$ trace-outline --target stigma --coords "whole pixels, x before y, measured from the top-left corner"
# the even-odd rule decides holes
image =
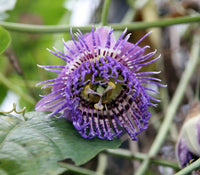
[[[103,110],[104,108],[104,104],[108,103],[110,100],[111,94],[112,96],[113,91],[116,87],[116,86],[113,82],[109,81],[107,84],[103,85],[97,84],[99,85],[91,85],[91,81],[88,85],[85,86],[84,91],[84,95],[88,98],[89,102],[94,103],[94,108],[98,110]]]

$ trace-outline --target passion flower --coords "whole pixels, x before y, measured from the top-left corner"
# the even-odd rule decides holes
[[[104,139],[112,140],[114,136],[119,138],[123,129],[128,133],[132,140],[137,140],[137,135],[147,128],[149,119],[151,114],[148,111],[148,106],[155,106],[151,101],[160,101],[148,95],[147,91],[158,92],[153,89],[143,85],[147,84],[151,84],[159,86],[164,86],[158,82],[161,80],[150,76],[161,72],[150,71],[152,72],[138,72],[141,67],[152,63],[159,59],[160,56],[151,60],[148,60],[157,53],[156,51],[144,54],[145,49],[150,46],[140,47],[138,45],[148,34],[144,36],[135,44],[128,42],[130,34],[126,35],[126,28],[116,42],[112,29],[108,27],[100,27],[96,31],[92,27],[92,32],[83,35],[80,30],[75,34],[77,41],[71,31],[72,40],[67,42],[63,40],[64,48],[64,54],[55,48],[54,51],[49,50],[54,55],[66,61],[66,65],[46,66],[39,66],[46,70],[58,73],[59,74],[57,78],[44,81],[38,84],[45,84],[43,88],[51,86],[51,93],[43,97],[36,105],[36,110],[41,111],[51,111],[50,116],[60,113],[59,117],[63,117],[71,121],[82,137],[89,139],[96,137]]]

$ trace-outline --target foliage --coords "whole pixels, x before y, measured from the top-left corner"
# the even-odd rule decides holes
[[[2,27],[0,27],[0,39],[1,43],[0,48],[0,54],[4,52],[5,50],[9,45],[11,41],[10,35],[9,32]]]
[[[20,118],[12,115],[0,115],[0,170],[1,174],[27,174],[31,175],[42,174],[50,174],[55,175],[66,170],[58,166],[57,162],[66,159],[72,159],[76,165],[80,165],[85,163],[92,158],[101,151],[105,149],[112,148],[117,148],[120,144],[120,140],[109,141],[97,139],[90,140],[84,139],[80,136],[71,123],[66,121],[65,119],[48,118],[47,114],[39,112],[30,112],[25,115],[26,120]]]

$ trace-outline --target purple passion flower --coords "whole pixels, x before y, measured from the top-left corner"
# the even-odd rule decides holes
[[[123,129],[128,133],[132,140],[137,140],[137,135],[147,128],[149,119],[151,114],[148,111],[148,106],[155,106],[151,101],[160,101],[148,95],[147,91],[158,92],[143,84],[151,84],[159,86],[164,86],[158,82],[161,80],[150,76],[161,72],[138,72],[142,66],[148,65],[158,60],[160,56],[152,60],[150,58],[155,55],[156,51],[144,54],[145,49],[150,46],[140,47],[138,45],[148,34],[143,37],[135,44],[128,42],[130,35],[125,36],[126,28],[117,41],[114,36],[112,28],[106,27],[99,27],[95,32],[93,27],[91,32],[84,35],[80,31],[73,35],[71,30],[72,40],[67,42],[63,41],[64,47],[64,54],[55,48],[51,53],[67,62],[66,65],[44,66],[39,66],[46,70],[58,73],[57,78],[44,81],[38,84],[45,84],[43,88],[51,86],[51,93],[45,96],[36,104],[36,111],[51,111],[50,117],[60,112],[59,118],[63,117],[71,121],[76,129],[82,137],[89,139],[96,137],[103,139],[112,140],[114,136],[119,138]],[[77,36],[77,40],[73,37]]]
[[[190,118],[187,120],[186,121],[181,129],[181,130],[178,141],[176,147],[176,156],[180,164],[181,168],[183,168],[190,164],[199,158],[200,158],[200,111],[197,112],[199,113],[194,117]],[[200,108],[198,109],[200,110]]]

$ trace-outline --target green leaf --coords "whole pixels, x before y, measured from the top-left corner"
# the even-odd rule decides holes
[[[1,88],[0,93],[0,104],[3,102],[5,97],[6,97],[7,93],[7,88],[3,85],[0,83],[0,90]]]
[[[8,31],[1,27],[0,28],[0,54],[4,52],[7,47],[9,46],[11,39],[10,35]]]
[[[85,163],[91,159],[101,151],[105,149],[111,148],[117,148],[121,144],[121,140],[115,140],[111,141],[96,139],[89,140],[82,138],[79,134],[74,128],[72,124],[64,119],[48,118],[46,113],[38,112],[31,112],[26,114],[26,121],[11,115],[7,116],[0,115],[0,171],[4,172],[8,174],[13,174],[17,175],[22,174],[34,175],[45,174],[53,175],[61,173],[65,171],[65,169],[58,166],[57,161],[65,159],[72,159],[76,165],[80,165]]]

